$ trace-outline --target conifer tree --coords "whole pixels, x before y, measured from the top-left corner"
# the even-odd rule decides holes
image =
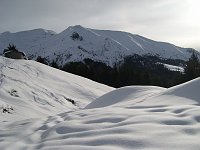
[[[10,45],[6,48],[8,49],[4,49],[3,53],[5,53],[9,51],[18,51],[16,47],[16,45],[12,44],[8,44]]]
[[[185,79],[188,80],[186,81],[191,80],[200,76],[200,62],[196,54],[193,52],[191,56],[186,65],[185,70]]]
[[[57,63],[55,63],[57,62],[53,60],[51,64],[51,68],[52,67],[59,69],[59,67]]]

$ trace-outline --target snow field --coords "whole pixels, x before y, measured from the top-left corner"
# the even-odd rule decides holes
[[[1,58],[1,88],[0,93],[1,99],[0,103],[7,103],[15,108],[15,112],[11,114],[1,114],[0,133],[0,149],[10,150],[23,149],[35,150],[33,149],[51,150],[55,149],[92,150],[125,150],[161,150],[186,150],[190,149],[195,150],[199,150],[200,146],[199,138],[200,136],[200,95],[199,90],[200,82],[200,78],[191,81],[168,89],[150,86],[133,86],[114,89],[91,81],[83,78],[59,71],[32,61],[17,61],[14,63],[10,60]],[[82,106],[86,107],[81,109],[68,103],[60,105],[54,98],[60,96],[59,99],[63,96],[76,100]],[[32,90],[45,100],[55,106],[55,108],[48,105],[44,105],[36,101],[27,101],[33,97],[29,92]],[[7,91],[11,85],[17,90],[18,97],[8,96]],[[50,98],[44,96],[50,92],[55,95]],[[26,73],[26,77],[30,80],[24,80],[25,75],[22,72]],[[27,118],[26,113],[29,113],[32,117]],[[23,111],[19,111],[20,106],[24,108]],[[26,81],[31,87],[26,86]],[[19,74],[15,77],[18,69]],[[15,68],[20,67],[16,70],[10,68]],[[13,81],[14,76],[17,81]],[[64,107],[66,109],[57,110]],[[27,64],[29,69],[25,68]],[[17,85],[13,86],[14,82]]]

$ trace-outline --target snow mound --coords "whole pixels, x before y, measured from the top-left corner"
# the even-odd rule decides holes
[[[183,84],[167,89],[158,87],[146,86],[133,86],[120,88],[110,92],[98,98],[94,101],[93,101],[85,107],[87,109],[104,107],[109,106],[127,105],[128,104],[141,106],[139,105],[145,105],[149,106],[154,105],[152,106],[159,105],[163,105],[167,106],[172,105],[180,105],[180,103],[187,104],[200,104],[200,100],[199,99],[200,95],[199,91],[200,85],[200,78],[198,78]]]
[[[179,96],[179,97],[183,97],[189,99],[191,99],[199,103],[200,103],[200,91],[199,93],[200,85],[200,78],[196,78],[198,79],[195,79],[186,83],[180,85],[175,87],[170,88],[166,93],[165,91],[165,94]]]
[[[186,83],[173,87],[163,91],[156,95],[152,97],[146,99],[141,103],[137,104],[137,106],[161,106],[159,105],[166,106],[177,106],[181,104],[184,105],[199,105],[200,103],[199,97],[200,97],[199,89],[200,87],[200,78],[196,78],[198,79],[195,79]]]
[[[176,100],[172,103],[174,103],[176,102],[177,104],[181,103],[196,104],[200,104],[200,98],[199,100],[200,95],[199,91],[200,87],[200,78],[196,78],[198,79],[195,79],[186,83],[180,85],[175,87],[170,88],[170,89],[161,95],[163,97],[170,96],[175,98],[176,96]]]
[[[165,90],[165,88],[150,86],[128,86],[130,87],[125,87],[117,89],[106,94],[98,98],[94,101],[93,101],[88,105],[85,107],[86,109],[90,108],[95,108],[104,107],[117,104],[119,103],[123,103],[132,100],[136,103],[141,100],[141,97],[149,97],[150,95],[154,95],[155,93],[160,92],[164,90]]]

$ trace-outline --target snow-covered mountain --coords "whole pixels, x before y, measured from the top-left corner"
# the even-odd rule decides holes
[[[17,48],[26,53],[28,57],[34,59],[38,56],[46,57],[50,61],[55,60],[59,65],[63,65],[67,62],[76,62],[81,61],[86,58],[89,58],[95,61],[103,62],[111,66],[115,63],[123,61],[124,57],[129,56],[134,54],[143,55],[155,55],[164,58],[176,59],[187,60],[191,55],[193,49],[189,48],[182,48],[169,43],[161,42],[154,41],[143,37],[142,36],[120,31],[98,30],[91,29],[87,28],[78,25],[76,26],[71,26],[62,32],[58,34],[52,31],[41,29],[37,29],[33,30],[14,33],[6,32],[0,34],[0,49],[1,53],[8,45],[10,43],[16,44]],[[200,56],[199,52],[195,52]]]
[[[145,150],[149,149],[154,150],[198,150],[200,146],[199,138],[200,136],[200,102],[199,98],[200,78],[191,81],[168,89],[152,86],[132,86],[115,89],[92,81],[84,78],[60,71],[30,60],[13,60],[0,57],[0,104],[2,107],[0,114],[0,149],[5,150],[19,150],[23,149],[36,150],[38,149],[49,150],[57,149],[62,150],[68,149],[77,150],[108,150],[112,149],[121,150]],[[3,108],[9,108],[10,113],[3,113]],[[75,100],[75,104],[69,100]]]

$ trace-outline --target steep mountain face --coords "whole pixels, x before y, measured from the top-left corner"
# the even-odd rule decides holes
[[[68,62],[78,62],[82,61],[86,58],[89,58],[95,61],[102,62],[112,67],[116,63],[123,61],[126,56],[130,56],[136,54],[141,55],[152,55],[157,56],[162,58],[175,59],[187,60],[191,55],[191,54],[194,49],[188,48],[184,48],[178,47],[172,44],[161,42],[154,41],[140,36],[125,32],[104,30],[97,30],[86,28],[79,25],[75,26],[71,26],[62,32],[58,34],[52,31],[41,29],[35,29],[35,30],[12,33],[7,32],[0,34],[0,48],[1,54],[8,45],[10,43],[16,44],[16,45],[20,50],[25,52],[30,59],[35,59],[39,56],[47,58],[48,62],[56,61],[59,65],[63,65]],[[195,52],[200,56],[199,52]]]

